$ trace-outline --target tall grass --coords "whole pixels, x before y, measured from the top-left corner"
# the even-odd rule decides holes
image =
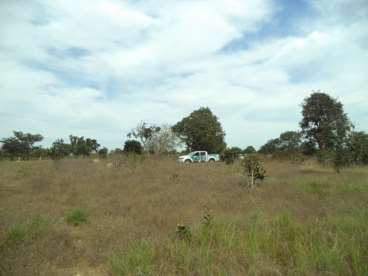
[[[368,275],[368,226],[366,222],[368,218],[368,212],[354,209],[342,217],[332,217],[324,221],[315,221],[307,224],[295,222],[286,212],[270,218],[262,213],[256,213],[236,220],[225,218],[220,221],[215,221],[211,226],[199,225],[194,228],[191,241],[186,241],[170,239],[164,242],[144,241],[135,243],[126,251],[113,256],[110,263],[114,272],[118,275],[162,275],[169,274],[192,275],[241,275],[245,273],[249,275],[262,275],[266,274],[293,275]]]
[[[88,159],[73,159],[53,161],[0,162],[0,275],[349,275],[368,275],[368,233],[368,167],[350,167],[336,174],[332,168],[322,167],[312,161],[297,164],[284,161],[265,160],[267,178],[256,189],[248,189],[239,184],[245,181],[239,164],[227,165],[221,163],[207,164],[182,165],[169,158],[152,157],[138,158],[121,156],[95,162]],[[32,219],[38,214],[48,218],[47,223],[42,223],[42,219]],[[83,224],[83,228],[68,225]]]

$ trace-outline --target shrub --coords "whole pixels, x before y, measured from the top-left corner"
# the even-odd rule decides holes
[[[258,180],[262,181],[265,177],[266,172],[260,159],[255,155],[248,155],[242,162],[242,166],[247,177],[247,181],[249,186],[253,188],[257,180]]]
[[[108,153],[108,149],[105,147],[104,147],[98,151],[98,155],[102,158],[106,158]]]
[[[129,140],[125,142],[124,148],[124,152],[128,153],[141,154],[142,154],[143,150],[142,146],[140,142],[136,140]]]
[[[232,147],[225,150],[223,156],[223,160],[224,160],[226,164],[230,164],[234,163],[237,158],[238,158],[241,153],[241,149],[236,147]]]
[[[189,226],[185,225],[179,225],[181,224],[177,225],[176,234],[176,238],[180,240],[189,241],[191,240],[191,230]]]

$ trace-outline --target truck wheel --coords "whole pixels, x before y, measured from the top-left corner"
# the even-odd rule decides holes
[[[192,163],[192,161],[188,159],[183,162],[186,163],[189,164],[187,163]]]
[[[211,163],[214,163],[216,161],[213,159],[209,159],[210,164]]]

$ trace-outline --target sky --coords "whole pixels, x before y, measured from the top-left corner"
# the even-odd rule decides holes
[[[129,131],[142,120],[152,124],[174,124],[200,107],[207,105],[219,119],[226,133],[227,145],[244,147],[251,145],[258,147],[287,130],[298,130],[303,100],[315,90],[321,90],[342,102],[349,117],[359,131],[368,131],[368,0],[128,0],[17,0],[0,0],[0,138],[11,136],[13,130],[43,134],[43,145],[48,146],[58,138],[66,139],[70,134],[94,138],[101,144],[111,149],[122,146]]]

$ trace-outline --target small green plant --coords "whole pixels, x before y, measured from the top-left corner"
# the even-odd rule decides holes
[[[191,240],[192,235],[190,227],[186,225],[178,224],[176,230],[176,238],[180,240],[189,241]]]
[[[244,172],[244,173],[247,177],[247,182],[249,187],[252,188],[254,187],[257,180],[258,180],[262,181],[265,177],[266,172],[261,161],[257,156],[253,155],[249,155],[242,161],[242,165]]]
[[[67,223],[72,225],[77,226],[87,222],[88,220],[88,216],[86,212],[82,210],[78,209],[76,209],[66,214],[66,219]]]
[[[5,238],[4,243],[11,244],[21,242],[32,236],[43,229],[47,226],[49,222],[46,218],[40,216],[36,216],[31,220],[25,223],[23,223],[17,224],[13,226],[5,231]]]
[[[20,224],[14,226],[8,230],[6,232],[6,241],[12,243],[19,242],[25,240],[27,235],[27,229],[26,225],[22,225]]]

